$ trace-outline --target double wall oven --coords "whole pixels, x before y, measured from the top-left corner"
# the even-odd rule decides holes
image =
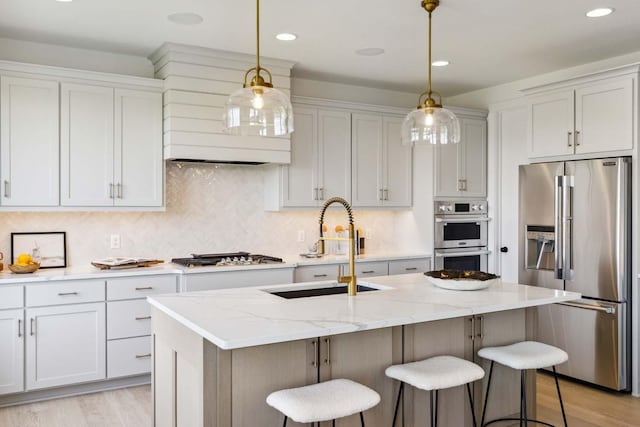
[[[468,270],[487,271],[487,263],[489,252],[487,248],[487,231],[489,219],[487,215],[487,202],[483,200],[467,200],[463,201],[436,201],[434,213],[435,222],[434,233],[435,270],[445,269]]]

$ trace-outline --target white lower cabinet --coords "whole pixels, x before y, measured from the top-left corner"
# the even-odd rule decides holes
[[[22,309],[15,310],[4,310],[0,311],[0,394],[19,392],[24,390],[24,314]]]
[[[389,275],[407,274],[414,273],[423,273],[431,270],[431,263],[429,258],[418,258],[420,259],[400,260],[390,261],[388,266],[389,270]]]
[[[98,303],[36,308],[27,308],[26,313],[26,389],[31,390],[103,379],[106,377],[106,369],[105,302]]]
[[[150,335],[151,331],[150,324],[151,320],[150,311],[150,305],[145,298],[136,300],[108,302],[107,307],[107,340]]]
[[[114,378],[126,376],[139,375],[151,372],[151,336],[143,336],[134,338],[111,340],[107,342],[107,372],[108,378]]]

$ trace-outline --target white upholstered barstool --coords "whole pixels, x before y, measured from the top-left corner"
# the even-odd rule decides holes
[[[557,391],[565,427],[567,427],[567,422],[555,366],[568,361],[568,354],[563,350],[543,343],[532,341],[526,341],[500,347],[487,347],[478,351],[478,356],[491,361],[490,369],[481,422],[481,427],[500,421],[519,421],[525,425],[529,422],[555,427],[551,424],[533,419],[529,420],[527,416],[526,395],[526,370],[552,367]],[[502,365],[521,371],[521,393],[520,418],[503,418],[484,423],[493,369],[496,362]]]
[[[271,393],[266,400],[267,404],[281,412],[284,416],[283,427],[286,426],[288,418],[301,423],[313,423],[332,420],[334,426],[336,419],[360,413],[361,426],[365,427],[363,412],[377,405],[380,400],[380,395],[375,391],[359,383],[346,379],[336,379],[320,383],[301,387],[282,390]]]
[[[400,381],[399,389],[394,412],[392,427],[395,427],[400,401],[405,383],[422,390],[430,391],[430,405],[431,427],[437,426],[438,390],[459,386],[466,385],[472,413],[474,427],[477,425],[473,406],[473,400],[469,384],[484,377],[484,370],[479,366],[469,361],[457,357],[444,355],[446,356],[438,356],[419,361],[391,366],[387,368],[385,372],[387,376]]]

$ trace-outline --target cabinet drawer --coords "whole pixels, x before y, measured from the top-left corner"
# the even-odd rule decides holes
[[[161,276],[141,276],[122,278],[115,278],[107,281],[107,301],[127,299],[144,298],[149,295],[168,293],[175,293],[177,281],[175,275],[166,275]]]
[[[107,344],[107,377],[112,378],[143,374],[151,372],[151,336],[108,341]]]
[[[356,274],[357,278],[369,277],[378,276],[384,276],[388,275],[388,262],[360,262],[355,265]],[[348,274],[348,266],[345,266],[344,269],[345,273],[343,274]]]
[[[144,336],[150,334],[150,306],[146,299],[137,299],[139,300],[107,302],[107,339],[115,339]]]
[[[23,292],[23,286],[2,286],[0,289],[0,309],[22,308],[24,303]]]
[[[30,285],[26,287],[26,305],[29,307],[68,304],[91,302],[104,301],[105,297],[105,288],[104,281],[100,280],[74,280],[58,283],[49,283],[38,285]]]
[[[421,259],[401,260],[389,262],[389,275],[405,274],[412,273],[422,273],[430,270],[430,259],[426,258]]]
[[[203,273],[193,273],[185,274],[182,279],[183,283],[182,292],[222,289],[282,284],[292,283],[293,268],[284,268],[251,269],[235,271],[226,271]]]
[[[336,279],[338,275],[338,264],[325,264],[321,265],[316,265],[297,267],[294,274],[296,283],[306,282],[310,282]]]

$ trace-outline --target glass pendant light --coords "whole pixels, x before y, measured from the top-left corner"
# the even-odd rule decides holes
[[[226,102],[223,117],[223,123],[225,132],[236,135],[249,135],[270,137],[287,135],[293,131],[293,110],[289,97],[282,92],[273,88],[271,72],[260,65],[260,53],[259,0],[256,0],[256,66],[248,70],[245,74],[243,87],[230,95]],[[263,74],[267,76],[268,80],[264,79]]]
[[[407,115],[402,126],[402,141],[404,145],[448,144],[460,142],[460,124],[454,113],[442,107],[440,94],[431,90],[431,69],[432,65],[431,52],[431,23],[432,12],[439,6],[439,0],[423,0],[421,5],[428,13],[428,61],[429,61],[427,90],[420,95],[417,109]],[[437,95],[438,103],[433,99],[432,95]]]

